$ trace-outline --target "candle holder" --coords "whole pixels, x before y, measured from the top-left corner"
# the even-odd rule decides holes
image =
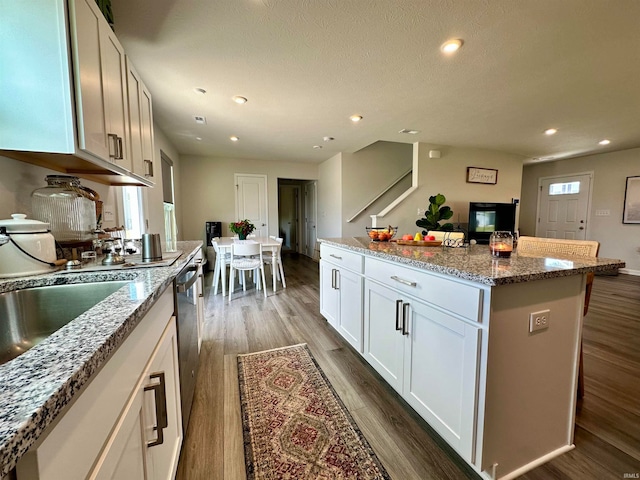
[[[509,258],[513,250],[513,236],[511,232],[507,231],[496,231],[491,234],[489,247],[492,255],[493,256],[501,258]]]

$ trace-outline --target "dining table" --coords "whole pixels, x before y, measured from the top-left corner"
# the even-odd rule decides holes
[[[234,243],[257,243],[261,244],[263,251],[270,251],[272,256],[272,265],[273,291],[276,292],[277,282],[277,260],[278,248],[281,244],[276,239],[269,237],[254,237],[244,240],[240,240],[235,237],[220,237],[217,243],[221,255],[226,256],[227,253],[231,253],[231,248]],[[223,264],[221,271],[221,280],[223,285],[226,284],[226,269]],[[233,287],[229,284],[229,291]]]

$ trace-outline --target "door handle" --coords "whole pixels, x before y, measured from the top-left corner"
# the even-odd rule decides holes
[[[150,375],[150,379],[158,378],[160,383],[149,385],[144,387],[144,391],[154,391],[155,410],[156,418],[156,423],[153,428],[153,430],[157,431],[157,439],[147,443],[147,447],[151,447],[163,444],[163,430],[168,427],[168,421],[166,399],[165,374],[164,372],[159,372]]]
[[[584,230],[584,227],[580,226],[579,229],[580,230]]]
[[[113,141],[113,148],[114,152],[112,155],[111,150],[111,144],[108,145],[109,157],[113,159],[118,159],[118,137],[117,135],[112,133],[108,133],[107,135],[108,139],[114,140]]]
[[[144,175],[147,177],[152,177],[154,176],[153,169],[153,164],[152,160],[145,159],[144,162],[148,167],[147,171]]]
[[[200,274],[199,277],[201,281],[201,292],[199,295],[200,298],[203,298],[204,296],[204,291],[205,287],[204,280],[204,275],[202,274]]]
[[[339,290],[340,288],[340,271],[337,269],[335,269],[336,286],[336,290]]]
[[[123,138],[118,136],[117,138],[118,154],[117,159],[124,159],[123,144]]]
[[[408,320],[410,303],[404,303],[402,307],[402,320],[403,318],[402,331],[403,335],[407,335],[409,334],[408,327]]]
[[[399,324],[400,312],[402,308],[402,305],[403,301],[401,300],[396,300],[396,310],[395,327],[397,331],[403,330],[402,329],[402,328]]]
[[[334,289],[335,289],[335,269],[331,269],[331,288]]]

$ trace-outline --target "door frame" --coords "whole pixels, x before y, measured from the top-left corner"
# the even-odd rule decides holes
[[[297,196],[294,201],[297,217],[295,220],[296,246],[286,250],[288,252],[301,253],[302,240],[304,239],[300,220],[304,206],[304,201],[302,197],[302,184],[284,183],[282,184],[278,181],[278,237],[280,237],[281,204],[281,187],[292,187],[293,190],[297,192]],[[284,247],[282,251],[285,251]]]
[[[585,172],[580,172],[567,174],[563,174],[541,177],[538,178],[537,200],[535,227],[535,236],[538,237],[540,222],[540,214],[542,187],[543,181],[548,180],[586,175],[590,176],[589,190],[587,198],[587,209],[586,216],[587,218],[585,230],[585,239],[589,238],[591,219],[591,212],[594,177],[594,171],[587,171]]]
[[[269,229],[269,213],[268,190],[268,178],[266,174],[235,173],[234,174],[234,184],[236,188],[234,197],[235,209],[235,218],[238,220],[242,220],[239,213],[238,194],[238,177],[250,177],[263,178],[265,187],[264,192],[264,198],[266,210],[265,228],[267,233],[266,232],[267,237],[270,234]]]

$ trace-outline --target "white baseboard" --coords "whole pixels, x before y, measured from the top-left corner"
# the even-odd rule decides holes
[[[625,274],[637,276],[640,276],[640,270],[636,270],[624,268],[622,268],[618,270],[620,271],[618,272]]]

